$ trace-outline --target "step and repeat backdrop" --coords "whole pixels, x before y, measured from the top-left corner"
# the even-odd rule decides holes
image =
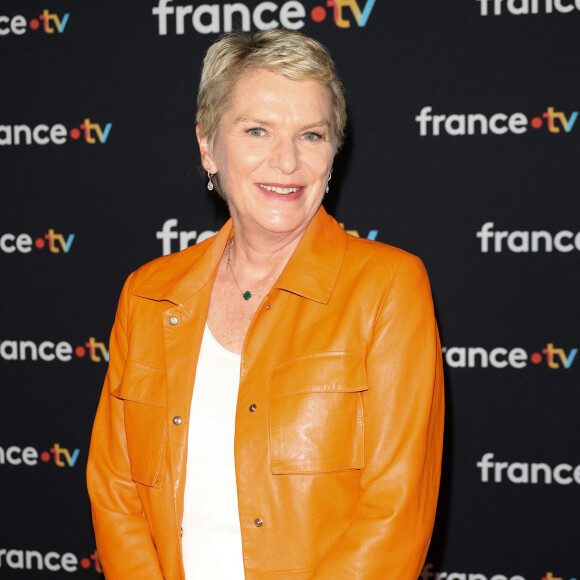
[[[1,268],[0,335],[0,578],[97,578],[102,572],[95,547],[84,475],[92,423],[108,360],[108,337],[123,279],[142,263],[211,237],[227,218],[227,209],[201,181],[195,133],[195,102],[201,62],[207,48],[220,33],[234,29],[253,31],[282,26],[312,34],[330,49],[346,87],[350,117],[347,143],[337,159],[326,207],[349,231],[418,253],[430,273],[444,350],[448,412],[441,496],[431,549],[421,576],[422,580],[576,580],[580,578],[580,356],[580,201],[580,83],[577,72],[580,43],[580,0],[289,0],[194,3],[183,0],[2,0],[0,7],[0,264]]]

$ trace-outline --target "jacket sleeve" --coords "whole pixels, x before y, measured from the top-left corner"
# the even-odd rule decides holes
[[[128,349],[127,328],[128,305],[133,276],[131,276],[123,288],[109,345],[109,366],[93,428],[87,468],[87,484],[91,503],[97,550],[107,580],[163,580],[157,553],[149,529],[148,523],[135,485],[131,478],[124,424],[124,403],[110,394],[120,384]]]
[[[361,480],[361,493],[350,527],[331,548],[310,580],[416,580],[420,574],[432,533],[439,487],[444,413],[443,375],[440,346],[428,279],[421,260],[406,254],[393,276],[376,321],[367,360],[368,391],[363,394],[365,462]]]

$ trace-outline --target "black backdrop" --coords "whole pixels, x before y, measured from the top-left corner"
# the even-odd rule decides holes
[[[462,0],[389,2],[377,0],[238,2],[233,27],[241,28],[248,13],[252,30],[281,21],[321,40],[330,49],[347,90],[350,119],[347,143],[337,159],[326,206],[346,228],[421,255],[429,271],[445,350],[448,415],[442,491],[433,543],[422,577],[452,580],[580,579],[579,489],[580,477],[578,346],[580,229],[578,191],[580,85],[578,78],[580,0]],[[130,271],[164,251],[180,249],[178,234],[189,244],[219,228],[228,214],[200,180],[194,131],[195,97],[203,53],[227,23],[228,3],[178,5],[171,1],[55,0],[3,0],[0,7],[0,161],[1,165],[0,258],[2,276],[0,312],[0,578],[87,577],[98,573],[84,474],[92,421],[106,368],[105,349],[121,285]]]

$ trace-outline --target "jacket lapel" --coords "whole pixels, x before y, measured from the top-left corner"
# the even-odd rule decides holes
[[[232,223],[229,219],[216,235],[201,244],[192,247],[180,252],[158,259],[151,263],[146,277],[136,282],[133,291],[134,295],[153,300],[161,301],[166,300],[179,306],[209,282],[213,282],[217,266],[223,253],[225,247],[232,234]]]
[[[294,254],[286,266],[275,286],[276,287],[324,304],[328,302],[334,288],[346,251],[347,235],[343,228],[321,206],[305,232]]]

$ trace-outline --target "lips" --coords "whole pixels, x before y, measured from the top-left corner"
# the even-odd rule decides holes
[[[304,186],[289,186],[285,187],[276,185],[271,185],[259,183],[258,186],[263,189],[281,195],[288,195],[300,191]]]

